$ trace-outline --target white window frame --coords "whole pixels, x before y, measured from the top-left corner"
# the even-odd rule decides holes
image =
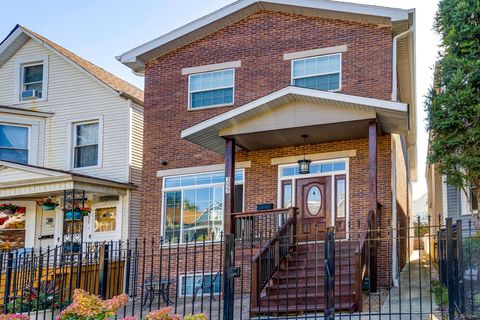
[[[345,175],[346,185],[345,205],[346,211],[345,217],[346,221],[349,221],[349,181],[350,183],[349,174],[349,158],[337,158],[325,160],[313,161],[310,164],[320,164],[340,162],[345,162],[345,170],[341,170],[325,172],[293,175],[289,176],[282,176],[282,169],[289,167],[298,167],[298,163],[294,163],[278,165],[277,206],[278,208],[282,208],[282,181],[291,181],[292,189],[292,205],[293,207],[297,206],[296,201],[296,180],[305,178],[324,177],[331,177],[331,218],[330,220],[333,227],[335,222],[336,206],[335,181],[335,176],[341,175]],[[349,224],[346,222],[346,239],[349,239]]]
[[[214,275],[218,272],[205,272],[204,274],[200,273],[182,274],[180,275],[179,279],[178,292],[178,296],[181,297],[193,297],[193,291],[191,295],[189,294],[185,294],[185,296],[182,292],[183,287],[183,279],[187,277],[193,277],[193,276],[201,278],[203,276],[216,276]],[[208,296],[217,295],[221,294],[222,289],[221,286],[223,280],[221,278],[220,287],[220,292],[216,293],[200,293],[204,296]],[[224,277],[223,276],[223,272],[220,272],[220,278]]]
[[[122,220],[123,213],[122,212],[122,197],[120,197],[118,201],[114,201],[102,202],[94,203],[91,208],[91,212],[87,220],[89,225],[87,229],[89,232],[88,237],[93,241],[97,241],[118,240],[121,238]],[[100,232],[95,232],[95,210],[105,208],[109,208],[111,207],[116,207],[116,227],[114,231]]]
[[[32,165],[37,165],[38,158],[38,149],[39,129],[39,125],[37,122],[27,121],[23,121],[19,122],[18,119],[11,119],[2,117],[0,120],[0,125],[12,126],[25,127],[28,129],[28,160],[27,164]]]
[[[15,77],[14,96],[13,98],[14,104],[28,104],[33,101],[37,102],[46,101],[48,100],[48,80],[49,62],[48,55],[41,55],[37,56],[32,56],[17,58],[15,61]],[[42,97],[37,99],[29,100],[22,100],[21,95],[24,85],[23,80],[24,66],[31,66],[38,65],[43,64],[42,93]]]
[[[72,120],[68,121],[67,142],[67,170],[72,170],[79,171],[93,169],[102,168],[103,164],[103,115],[98,117],[93,117],[84,119]],[[75,167],[75,163],[76,130],[76,126],[84,124],[88,124],[91,123],[98,123],[99,127],[98,134],[98,158],[97,165],[84,167]]]
[[[196,188],[222,186],[222,192],[224,192],[224,182],[213,183],[209,184],[188,186],[183,186],[166,188],[165,185],[166,179],[170,178],[190,176],[194,176],[204,174],[210,174],[222,172],[223,171],[209,171],[211,172],[206,172],[187,174],[178,175],[170,176],[164,176],[162,180],[162,195],[161,218],[160,235],[165,238],[166,205],[165,196],[166,192],[181,191],[182,194],[181,197],[182,208],[181,206],[181,219],[183,225],[183,216],[184,212],[183,207],[183,190],[196,189]],[[239,182],[235,181],[235,185],[243,185],[243,197],[242,208],[246,207],[245,206],[245,180],[246,180],[244,168],[240,168],[235,170],[241,170],[243,175],[243,182]],[[180,245],[192,245],[189,243],[185,243],[183,236],[183,227],[181,227],[180,232]],[[204,242],[206,243],[218,242],[218,240],[209,240]],[[224,219],[222,219],[222,230],[224,230]],[[223,202],[224,200],[224,193],[223,195]],[[168,245],[166,242],[164,245]]]
[[[188,110],[191,111],[207,109],[211,108],[215,108],[234,105],[235,101],[235,68],[230,68],[226,69],[214,70],[206,72],[194,73],[188,75]],[[191,105],[191,94],[201,92],[222,89],[226,89],[231,87],[229,86],[228,86],[212,88],[208,90],[198,90],[192,91],[190,90],[191,78],[193,76],[210,73],[220,72],[224,72],[222,71],[232,71],[233,73],[233,85],[231,86],[232,90],[232,102],[230,103],[219,104],[199,107],[193,108]]]
[[[334,54],[320,55],[314,56],[296,59],[291,60],[291,85],[294,86],[295,84],[294,85],[295,80],[300,79],[313,77],[334,74],[338,73],[336,72],[329,72],[314,74],[308,76],[298,77],[294,77],[293,72],[294,74],[294,64],[296,61],[300,61],[305,60],[316,58],[321,58],[338,55],[340,59],[339,60],[339,72],[338,70],[339,78],[339,88],[334,90],[326,90],[329,92],[338,92],[342,90],[342,64],[343,58],[342,53],[332,53]]]

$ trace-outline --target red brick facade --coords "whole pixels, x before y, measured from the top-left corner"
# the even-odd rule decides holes
[[[285,53],[347,44],[347,52],[342,53],[342,93],[386,100],[390,100],[391,66],[391,29],[387,27],[265,11],[250,16],[221,30],[149,62],[146,67],[145,84],[145,112],[143,194],[142,234],[146,236],[158,236],[160,231],[161,193],[162,179],[156,176],[157,170],[223,163],[223,157],[180,138],[180,131],[193,125],[290,85],[291,61],[282,60]],[[235,70],[235,105],[227,107],[188,111],[188,76],[181,74],[181,68],[241,60],[241,66]],[[277,166],[270,166],[270,158],[303,153],[303,148],[290,147],[254,152],[239,152],[237,160],[252,160],[252,167],[246,170],[245,199],[245,210],[255,209],[255,204],[267,202],[277,203]],[[357,157],[350,159],[350,215],[356,216],[366,212],[368,207],[367,194],[367,140],[351,140],[307,146],[307,152],[322,152],[357,149]],[[390,135],[379,137],[378,181],[379,199],[386,220],[391,211],[390,181],[391,167]],[[162,161],[168,161],[167,165],[161,165]]]

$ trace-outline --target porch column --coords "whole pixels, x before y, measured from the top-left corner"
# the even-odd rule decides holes
[[[234,228],[232,218],[232,214],[234,211],[235,170],[235,140],[232,138],[226,138],[225,153],[225,174],[224,197],[224,234],[233,234]]]
[[[377,224],[378,219],[377,212],[378,205],[377,198],[377,121],[372,121],[369,125],[369,162],[368,166],[369,184],[369,210],[374,212],[372,229],[376,231],[378,227]],[[377,248],[378,244],[377,241],[370,241],[370,267],[369,274],[370,290],[373,292],[377,292],[377,267],[378,269],[377,260]],[[370,233],[374,238],[379,236],[377,232]]]
[[[375,120],[369,124],[369,161],[368,166],[369,188],[369,210],[377,210],[377,124]]]

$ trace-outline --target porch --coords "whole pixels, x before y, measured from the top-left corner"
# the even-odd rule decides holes
[[[64,244],[71,249],[80,250],[78,244],[90,241],[114,240],[127,239],[128,231],[124,227],[128,218],[128,190],[135,188],[133,185],[120,183],[113,181],[65,171],[32,166],[4,161],[0,161],[0,201],[8,207],[0,208],[0,247],[4,250],[27,248],[28,250],[51,247]]]

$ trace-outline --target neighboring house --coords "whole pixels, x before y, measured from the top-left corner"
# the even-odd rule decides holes
[[[218,240],[220,235],[213,230],[222,223],[203,213],[214,208],[217,201],[223,199],[223,229],[225,233],[235,233],[235,213],[241,211],[263,213],[258,209],[299,207],[298,221],[301,238],[317,226],[323,235],[327,226],[337,226],[338,237],[356,238],[366,225],[369,211],[376,212],[382,228],[405,226],[411,205],[411,184],[416,178],[416,135],[414,11],[329,1],[283,0],[241,0],[122,54],[117,59],[145,77],[145,126],[156,130],[145,130],[144,146],[142,211],[148,210],[148,215],[142,215],[141,230],[146,237],[164,236],[174,242],[186,243],[197,230],[190,211],[199,210],[195,217],[212,218],[210,224],[202,224],[198,240]],[[378,255],[379,284],[389,286],[406,260],[406,241],[396,241],[397,233],[391,247],[382,244]],[[301,175],[298,162],[305,158],[311,161],[308,173]],[[278,306],[283,313],[296,305]]]
[[[429,218],[428,215],[428,197],[427,193],[426,193],[417,199],[413,200],[412,210],[413,214],[411,217],[414,221],[415,222],[419,217],[422,223],[427,223]]]
[[[428,191],[428,212],[435,226],[445,226],[445,218],[452,218],[454,224],[458,220],[462,220],[463,232],[463,236],[468,236],[470,232],[475,233],[475,226],[474,221],[475,217],[478,213],[478,200],[474,189],[466,188],[459,188],[452,185],[447,182],[447,177],[441,174],[438,169],[436,164],[427,164],[426,171],[426,176]]]
[[[138,236],[140,194],[138,188],[141,182],[143,121],[143,92],[139,89],[76,55],[62,47],[18,24],[0,44],[0,203],[16,205],[13,211],[0,209],[0,245],[4,248],[21,246],[37,248],[64,244],[66,249],[78,248],[76,243],[83,241],[119,240]],[[45,204],[41,206],[36,202],[48,199],[59,206]],[[91,213],[84,218],[80,209],[89,208]]]

